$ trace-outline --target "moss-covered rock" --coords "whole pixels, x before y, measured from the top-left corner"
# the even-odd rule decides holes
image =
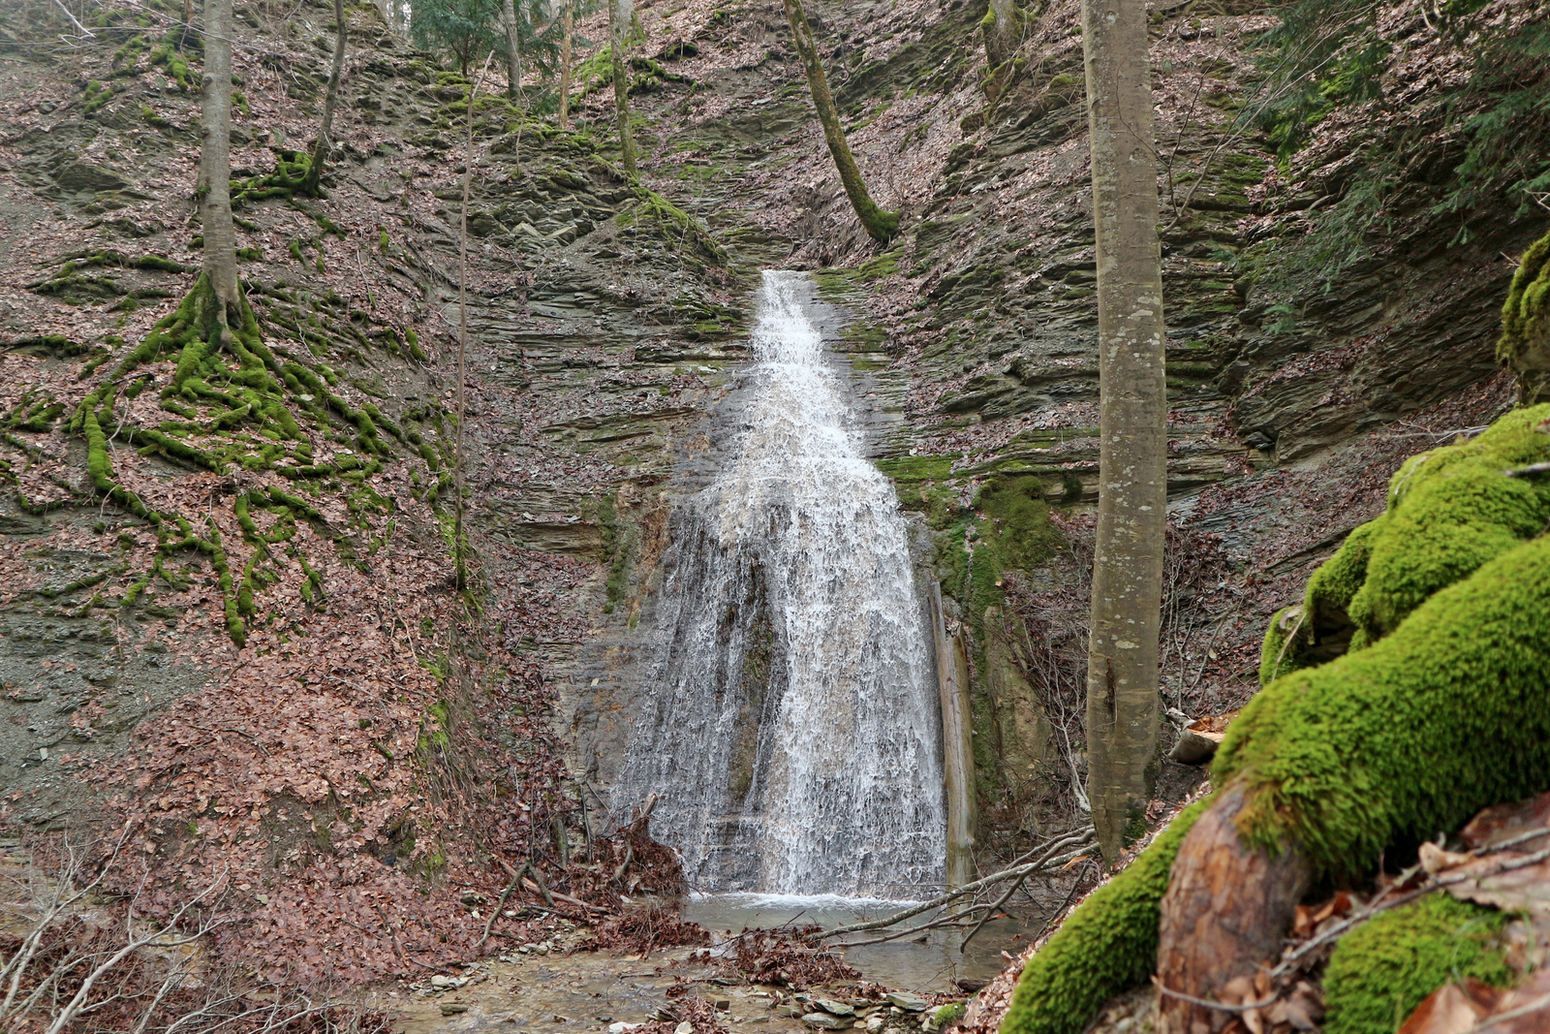
[[[1513,980],[1497,938],[1506,921],[1505,915],[1437,893],[1369,920],[1338,942],[1324,977],[1327,1034],[1393,1034],[1409,1014],[1431,993],[1447,983],[1469,978],[1504,987]]]
[[[1433,595],[1386,638],[1330,663],[1282,677],[1251,700],[1228,730],[1212,771],[1217,785],[1241,779],[1249,790],[1239,829],[1252,842],[1274,849],[1294,841],[1325,874],[1366,871],[1390,843],[1415,841],[1458,826],[1483,807],[1550,787],[1550,642],[1543,619],[1550,610],[1550,535],[1509,549],[1465,579]]]
[[[1179,846],[1207,803],[1202,801],[1185,810],[1126,868],[1086,899],[1027,963],[1001,1028],[1002,1034],[1078,1034],[1086,1028],[1089,1019],[1111,997],[1144,981],[1154,968],[1160,915],[1159,908]]]
[[[1278,614],[1267,634],[1264,657],[1280,657],[1280,665],[1262,666],[1262,678],[1320,663],[1383,638],[1434,592],[1469,575],[1486,562],[1550,526],[1550,478],[1512,477],[1513,469],[1550,459],[1550,404],[1510,412],[1476,438],[1423,453],[1409,459],[1391,479],[1386,513],[1354,530],[1339,549],[1309,580],[1294,634]]]
[[[1526,251],[1512,282],[1502,312],[1502,333],[1497,345],[1498,358],[1513,369],[1519,379],[1522,399],[1526,404],[1550,400],[1550,233],[1546,233]]]

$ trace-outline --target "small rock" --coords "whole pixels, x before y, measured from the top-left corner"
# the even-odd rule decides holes
[[[436,974],[431,977],[431,985],[436,988],[443,989],[453,988],[460,985],[460,981],[456,978],[440,974]]]
[[[813,1004],[819,1009],[835,1016],[844,1017],[851,1017],[855,1015],[855,1009],[846,1003],[830,999],[816,999]]]
[[[874,1013],[865,1020],[865,1029],[871,1034],[876,1034],[883,1029],[886,1023],[886,1017],[881,1013]]]
[[[714,1000],[713,1007],[718,1011],[726,1012],[731,1010],[731,1000],[724,998]]]
[[[891,992],[885,995],[885,1000],[894,1006],[906,1012],[920,1013],[927,1009],[928,1003],[922,998],[903,992]]]
[[[465,1004],[449,1003],[442,1003],[440,1006],[440,1011],[443,1016],[450,1016],[464,1013],[469,1010],[469,1006]]]
[[[695,1034],[695,1027],[690,1021],[682,1021],[674,1028],[674,1034]]]
[[[486,899],[484,895],[476,890],[466,889],[461,892],[460,899],[461,903],[468,905],[476,905],[484,903]]]
[[[637,1029],[642,1026],[642,1024],[619,1021],[610,1024],[607,1029],[608,1034],[626,1034]]]
[[[830,1030],[838,1030],[847,1029],[850,1025],[850,1021],[824,1012],[813,1012],[801,1016],[801,1021],[807,1026],[815,1029]]]

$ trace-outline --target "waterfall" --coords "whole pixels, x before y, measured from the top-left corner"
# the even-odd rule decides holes
[[[919,897],[944,883],[945,827],[937,690],[922,605],[913,577],[905,527],[891,483],[867,460],[845,381],[827,357],[814,316],[813,285],[804,273],[765,272],[752,339],[754,361],[729,405],[736,422],[721,438],[718,464],[707,482],[675,498],[655,622],[656,654],[644,668],[640,709],[614,799],[623,806],[657,793],[652,835],[680,851],[693,889],[855,897]]]

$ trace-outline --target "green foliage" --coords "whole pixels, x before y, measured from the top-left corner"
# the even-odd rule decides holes
[[[418,0],[411,9],[410,34],[416,44],[435,53],[450,55],[466,78],[475,55],[503,48],[503,35],[499,27],[500,0]]]
[[[1469,44],[1476,58],[1474,73],[1452,98],[1466,143],[1464,156],[1454,170],[1452,187],[1437,207],[1439,211],[1456,212],[1507,201],[1520,216],[1530,209],[1535,196],[1550,191],[1550,69],[1550,23],[1542,18],[1502,22],[1487,15],[1471,18],[1481,5],[1459,3],[1453,32],[1476,34]]]
[[[1519,378],[1521,395],[1529,403],[1550,400],[1550,231],[1534,243],[1525,254],[1512,280],[1502,312],[1502,333],[1497,344],[1497,358],[1512,367]]]
[[[1514,976],[1495,940],[1507,921],[1503,913],[1481,908],[1438,893],[1372,918],[1338,941],[1324,978],[1327,1034],[1392,1034],[1431,992],[1450,982],[1471,978],[1498,986],[1508,986]]]
[[[1203,800],[1185,810],[1125,868],[1081,903],[1026,965],[1001,1028],[1001,1034],[1080,1034],[1100,1007],[1113,996],[1145,981],[1155,968],[1161,902],[1180,843],[1209,802]]]
[[[1483,807],[1550,788],[1550,641],[1544,634],[1543,615],[1550,611],[1550,537],[1542,536],[1508,550],[1462,580],[1437,592],[1383,639],[1329,663],[1281,677],[1253,698],[1229,728],[1212,770],[1215,786],[1239,779],[1249,792],[1239,829],[1250,841],[1273,849],[1295,841],[1321,872],[1338,875],[1366,871],[1388,845],[1415,841],[1458,826]]]

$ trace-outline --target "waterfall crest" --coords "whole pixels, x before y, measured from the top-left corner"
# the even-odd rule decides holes
[[[656,621],[657,654],[647,666],[639,715],[615,796],[621,805],[658,793],[651,832],[682,853],[690,883],[695,890],[862,897],[918,897],[943,885],[945,827],[937,694],[920,597],[914,582],[906,527],[890,482],[866,459],[844,382],[830,364],[811,313],[813,286],[804,273],[765,272],[752,341],[755,360],[736,399],[738,424],[724,443],[724,460],[706,485],[675,500]]]

